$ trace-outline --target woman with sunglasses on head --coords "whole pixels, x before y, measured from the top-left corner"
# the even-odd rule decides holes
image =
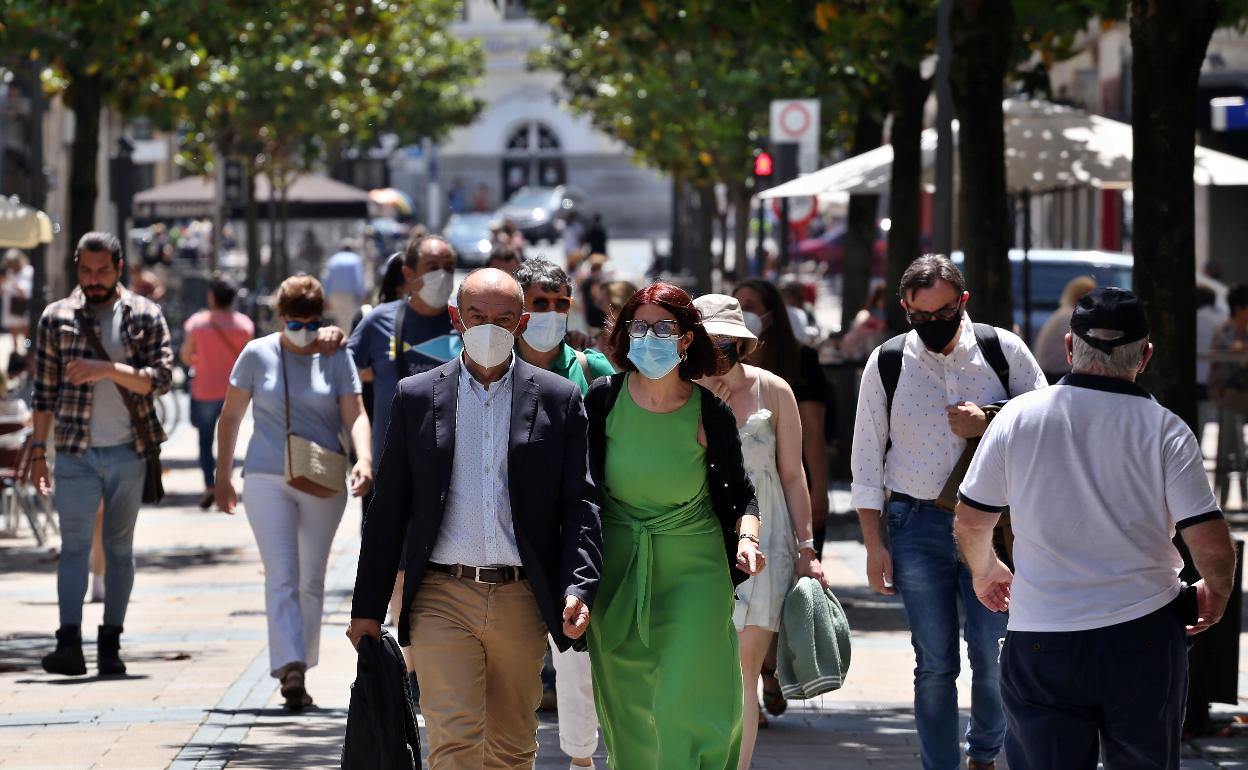
[[[722,398],[733,411],[740,435],[746,471],[755,487],[761,517],[760,546],[769,563],[766,572],[739,585],[733,620],[739,637],[743,678],[745,682],[743,736],[739,769],[744,770],[750,766],[760,721],[756,687],[766,655],[780,628],[783,603],[797,576],[808,576],[828,586],[814,546],[809,494],[802,464],[801,427],[797,403],[791,389],[779,376],[760,368],[742,363],[757,345],[757,338],[746,326],[736,298],[711,293],[694,300],[704,325],[727,362],[718,374],[699,381]]]
[[[287,278],[277,291],[276,306],[283,330],[248,342],[234,366],[219,424],[216,501],[222,512],[235,513],[238,501],[231,474],[239,427],[249,402],[253,404],[254,430],[244,459],[244,507],[264,564],[270,673],[281,681],[281,692],[289,709],[298,710],[313,704],[305,686],[305,671],[318,662],[326,567],[331,545],[347,502],[346,492],[323,498],[287,484],[287,434],[303,438],[333,452],[345,451],[338,440],[341,429],[347,426],[357,459],[347,485],[353,496],[366,494],[372,482],[370,426],[362,406],[360,377],[346,349],[327,356],[317,352],[316,335],[323,322],[324,294],[319,281],[306,275]]]
[[[658,282],[636,293],[621,310],[610,332],[612,359],[622,373],[595,381],[587,397],[591,473],[602,495],[603,571],[588,637],[596,703],[612,769],[684,767],[731,770],[737,767],[741,736],[742,683],[736,634],[732,624],[733,586],[762,571],[765,559],[759,548],[759,520],[752,487],[744,469],[736,422],[730,408],[693,380],[716,373],[723,362],[688,294],[676,287]]]

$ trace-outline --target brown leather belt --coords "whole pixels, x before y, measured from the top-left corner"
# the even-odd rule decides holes
[[[478,567],[459,564],[449,565],[430,562],[426,565],[429,570],[450,574],[458,578],[466,579],[483,584],[503,584],[523,580],[525,576],[523,568],[511,566],[495,567]]]

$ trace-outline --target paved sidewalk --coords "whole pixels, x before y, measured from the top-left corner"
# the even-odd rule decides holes
[[[267,662],[262,567],[245,517],[203,512],[194,506],[200,483],[193,431],[185,427],[176,431],[165,451],[169,497],[163,506],[142,512],[137,529],[138,573],[122,646],[131,674],[124,679],[68,678],[45,675],[38,658],[50,649],[56,624],[55,549],[36,547],[30,536],[0,539],[0,768],[197,768],[337,768],[355,657],[344,637],[358,546],[359,503],[350,503],[331,556],[320,666],[309,672],[308,685],[319,707],[295,716],[283,711]],[[862,583],[865,554],[860,544],[846,539],[829,544],[824,562],[848,611],[854,631],[853,665],[845,689],[811,702],[794,704],[761,735],[755,768],[917,768],[917,741],[910,709],[913,659],[899,602],[870,594]],[[1191,745],[1183,768],[1248,767],[1248,737],[1235,737]],[[558,752],[555,719],[542,715],[539,769],[567,768],[567,760]],[[101,605],[87,605],[84,622],[89,666],[94,669],[94,631]],[[961,686],[964,716],[968,687]]]

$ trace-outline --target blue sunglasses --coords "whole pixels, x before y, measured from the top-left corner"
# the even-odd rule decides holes
[[[291,320],[286,321],[286,329],[293,331],[300,331],[306,328],[310,331],[318,331],[325,323],[320,320],[304,322]]]

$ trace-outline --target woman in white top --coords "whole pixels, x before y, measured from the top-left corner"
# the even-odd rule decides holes
[[[705,295],[694,300],[708,332],[726,357],[731,367],[717,376],[698,381],[728,403],[738,420],[746,471],[755,487],[761,518],[760,544],[769,568],[738,586],[734,622],[739,635],[745,704],[739,769],[749,767],[762,717],[757,700],[757,684],[769,646],[780,627],[782,605],[797,576],[809,576],[828,586],[814,547],[810,498],[802,461],[802,429],[796,400],[787,382],[769,371],[740,363],[758,343],[756,336],[748,330],[737,299],[724,295]]]
[[[284,331],[249,341],[235,362],[218,426],[218,452],[215,495],[219,509],[232,514],[238,503],[231,475],[239,427],[249,402],[253,405],[254,428],[244,462],[245,482],[243,493],[246,516],[255,536],[264,566],[270,671],[279,679],[287,707],[295,711],[313,703],[305,688],[305,672],[318,662],[327,561],[347,500],[346,491],[324,497],[288,484],[287,435],[300,437],[333,451],[340,451],[339,434],[348,427],[357,461],[350,473],[350,493],[361,497],[371,486],[371,431],[361,398],[361,384],[354,363],[344,348],[328,356],[317,353],[316,332],[323,323],[324,295],[319,281],[307,275],[284,280],[276,296]]]
[[[22,251],[18,249],[9,249],[4,256],[3,279],[0,289],[0,320],[3,324],[4,329],[13,335],[14,351],[21,352],[25,351],[24,340],[29,332],[28,308],[33,286],[33,268]]]

